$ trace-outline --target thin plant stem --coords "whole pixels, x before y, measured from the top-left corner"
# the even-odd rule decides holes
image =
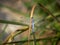
[[[5,43],[10,42],[11,42],[13,38],[17,35],[20,34],[25,31],[29,29],[28,27],[24,29],[19,29],[14,32],[13,32],[4,40],[3,45],[5,45]],[[9,41],[10,39],[11,41]]]
[[[60,37],[54,36],[55,37],[51,37],[47,38],[49,37],[45,38],[41,38],[35,40],[38,42],[44,40],[49,40],[53,39],[60,38]],[[19,41],[11,42],[7,42],[4,44],[9,44],[20,43],[25,43],[29,41],[27,40],[23,40],[25,41]],[[33,42],[34,40],[35,39],[31,39],[30,42]]]
[[[44,4],[39,3],[38,4],[40,7],[41,8],[47,13],[52,16],[54,20],[56,20],[59,24],[60,22],[49,10],[43,5]]]
[[[30,45],[30,35],[32,28],[32,23],[33,13],[36,6],[36,5],[37,4],[33,5],[31,12],[30,19],[29,30],[28,34],[29,32],[28,37],[28,45]]]

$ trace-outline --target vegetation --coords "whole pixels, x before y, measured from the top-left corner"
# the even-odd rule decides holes
[[[26,2],[22,1],[22,2],[24,5],[24,7],[25,5],[28,10],[28,13],[24,13],[17,9],[12,7],[7,6],[3,4],[0,4],[0,8],[4,7],[9,9],[13,12],[19,14],[23,14],[23,16],[26,16],[24,17],[28,19],[26,20],[31,19],[28,21],[30,21],[29,25],[27,24],[26,24],[19,22],[5,20],[1,20],[0,18],[0,23],[5,24],[6,24],[5,28],[3,30],[5,31],[3,31],[4,33],[9,24],[15,25],[19,25],[25,27],[22,29],[18,29],[14,32],[9,35],[5,40],[6,41],[1,41],[0,45],[1,44],[2,45],[8,45],[6,44],[11,45],[9,44],[14,45],[12,44],[19,45],[49,45],[47,44],[52,45],[59,45],[60,39],[60,6],[56,0],[33,0],[29,2]],[[28,36],[27,37],[23,37],[20,41],[13,41],[15,37],[24,32],[27,31],[28,29]],[[45,34],[48,36],[44,37],[44,35]],[[52,33],[51,34],[47,34],[50,33],[50,32],[52,31]]]

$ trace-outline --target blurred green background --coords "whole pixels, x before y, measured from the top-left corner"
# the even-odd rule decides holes
[[[0,0],[0,45],[8,45],[6,44],[11,45],[28,45],[28,35],[29,31],[28,33],[30,22],[30,15],[33,5],[37,4],[36,5],[36,7],[34,11],[34,17],[33,15],[34,20],[33,24],[34,22],[34,32],[31,31],[30,34],[31,35],[30,38],[31,39],[29,44],[32,45],[60,45],[60,0]]]

